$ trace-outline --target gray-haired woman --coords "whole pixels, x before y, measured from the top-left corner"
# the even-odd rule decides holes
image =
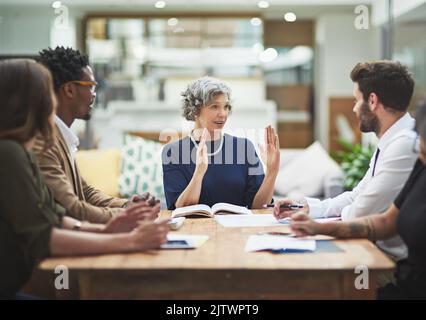
[[[211,206],[217,203],[222,202],[257,209],[271,202],[276,177],[279,169],[280,157],[278,137],[270,125],[265,129],[266,159],[267,173],[265,175],[259,158],[252,143],[244,138],[240,138],[222,133],[231,109],[230,98],[232,92],[226,84],[217,79],[209,77],[203,77],[191,83],[183,94],[183,114],[186,119],[195,122],[195,127],[189,136],[167,145],[163,151],[163,179],[167,205],[169,209],[197,204],[205,204]]]

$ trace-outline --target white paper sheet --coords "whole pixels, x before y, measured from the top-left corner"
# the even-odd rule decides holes
[[[316,247],[316,240],[310,240],[298,239],[290,237],[284,236],[260,235],[251,235],[248,240],[245,247],[245,252],[251,252],[265,250],[278,250],[301,251],[315,251]]]
[[[290,220],[289,218],[284,219],[277,221],[272,214],[252,214],[250,215],[231,215],[215,216],[215,220],[223,226],[226,227],[258,227],[281,226],[284,224],[288,224]],[[322,223],[331,221],[340,220],[340,218],[325,218],[315,219],[316,222]]]
[[[161,246],[162,249],[182,249],[197,248],[204,244],[209,238],[209,236],[207,235],[196,235],[174,234],[168,234],[167,237],[168,242],[162,245]]]
[[[320,218],[314,219],[316,222],[320,223],[324,223],[334,221],[339,221],[342,219],[339,217],[333,217],[329,218]],[[287,218],[279,220],[280,222],[280,224],[289,224],[290,220],[290,218]]]
[[[283,224],[276,220],[272,214],[252,214],[250,215],[219,215],[215,216],[215,220],[223,226],[226,227],[249,227],[270,226],[279,226]]]

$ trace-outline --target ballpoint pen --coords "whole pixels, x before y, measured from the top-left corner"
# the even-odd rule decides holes
[[[305,206],[298,204],[291,204],[293,205],[288,204],[284,204],[280,206],[280,209],[290,209],[288,210],[303,209],[304,207]],[[266,207],[273,207],[276,205],[272,204],[267,204]]]
[[[294,235],[290,232],[278,232],[274,231],[276,232],[258,232],[257,235],[264,235],[281,236],[290,236]]]

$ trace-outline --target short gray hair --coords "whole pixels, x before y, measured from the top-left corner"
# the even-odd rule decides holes
[[[198,116],[202,107],[209,104],[216,95],[225,94],[230,101],[231,91],[229,86],[225,83],[215,78],[206,76],[196,80],[189,84],[186,90],[181,93],[182,99],[183,116],[184,116],[186,120],[195,121],[196,116]]]

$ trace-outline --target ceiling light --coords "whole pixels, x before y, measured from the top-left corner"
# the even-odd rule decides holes
[[[155,8],[160,9],[164,8],[166,6],[166,2],[164,1],[157,1],[155,4]]]
[[[268,1],[259,1],[258,3],[258,7],[262,9],[270,8],[268,7],[270,6]]]
[[[167,24],[170,26],[176,26],[178,23],[178,19],[176,18],[170,18],[169,20],[168,18]]]
[[[61,7],[62,5],[61,1],[54,1],[52,4],[52,8],[57,9]]]
[[[252,25],[253,26],[260,26],[262,24],[262,20],[259,18],[255,17],[251,19],[250,22]]]
[[[291,12],[287,12],[284,16],[285,21],[289,22],[293,22],[296,21],[296,17],[297,18],[295,14],[296,13]]]

